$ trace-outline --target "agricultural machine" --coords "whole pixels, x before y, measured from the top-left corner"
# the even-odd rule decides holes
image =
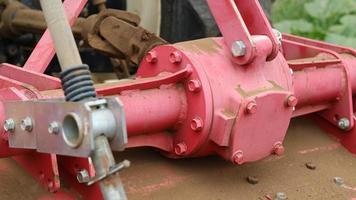
[[[17,2],[7,3],[3,8],[0,31],[3,38],[30,32],[40,33],[48,27],[24,65],[20,67],[5,63],[0,66],[1,128],[0,157],[11,157],[52,193],[60,192],[68,199],[74,194],[65,192],[64,183],[84,199],[126,199],[124,188],[126,184],[120,180],[119,172],[130,166],[130,161],[115,161],[113,154],[130,148],[149,147],[160,151],[162,155],[175,159],[216,155],[236,165],[258,161],[273,154],[282,155],[285,149],[283,143],[291,118],[315,113],[317,123],[329,133],[335,135],[350,153],[356,153],[356,136],[353,95],[356,91],[356,50],[285,34],[273,29],[257,0],[206,0],[222,36],[170,44],[139,26],[140,18],[136,15],[128,12],[106,8],[97,1],[100,12],[86,18],[78,17],[87,1],[83,0],[67,0],[63,3],[59,0],[40,0],[43,12],[31,9]],[[80,40],[78,46],[89,48],[113,59],[120,68],[118,75],[126,74],[125,78],[115,82],[96,84],[92,81],[90,69],[96,68],[83,63],[75,39]],[[56,53],[62,71],[57,78],[44,73]],[[130,71],[138,65],[134,79],[130,75]]]

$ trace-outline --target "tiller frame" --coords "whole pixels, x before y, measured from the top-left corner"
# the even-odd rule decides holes
[[[197,157],[216,154],[235,164],[257,161],[273,154],[282,155],[284,151],[283,141],[291,118],[313,113],[318,124],[328,132],[336,136],[351,153],[356,153],[356,136],[353,95],[356,91],[356,50],[281,33],[272,29],[257,0],[208,0],[209,6],[222,33],[222,37],[189,41],[171,45],[161,45],[151,50],[141,62],[135,80],[106,84],[95,85],[98,98],[75,101],[68,101],[68,91],[64,94],[61,88],[65,78],[60,79],[42,74],[56,53],[49,29],[45,32],[23,68],[1,63],[0,72],[0,96],[1,100],[0,119],[5,129],[1,128],[0,153],[1,157],[12,157],[48,190],[64,197],[75,197],[79,195],[85,199],[112,199],[103,186],[120,170],[128,166],[128,161],[107,167],[99,172],[95,157],[104,155],[97,152],[98,148],[110,144],[110,148],[101,151],[109,154],[113,151],[121,151],[125,148],[150,147],[157,149],[164,155],[171,158]],[[87,0],[65,0],[64,5],[69,23],[73,24]],[[71,191],[61,188],[61,180],[68,181]],[[104,135],[107,139],[101,144],[97,144],[97,139]]]

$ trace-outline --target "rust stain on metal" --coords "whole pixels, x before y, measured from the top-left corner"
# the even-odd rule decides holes
[[[236,87],[236,91],[243,97],[248,97],[255,96],[262,93],[270,91],[286,91],[283,88],[273,81],[269,81],[267,82],[271,83],[272,87],[267,87],[259,88],[255,90],[249,91],[244,90],[241,86],[242,85],[239,85]]]

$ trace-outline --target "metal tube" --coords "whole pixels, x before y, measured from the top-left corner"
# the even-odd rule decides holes
[[[54,42],[57,56],[61,67],[63,71],[68,68],[82,64],[82,61],[73,35],[69,24],[65,14],[63,6],[61,0],[40,0],[41,5],[47,24],[49,30],[51,34],[53,42]]]

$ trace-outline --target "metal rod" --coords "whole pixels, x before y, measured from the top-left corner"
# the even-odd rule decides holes
[[[82,64],[82,61],[70,26],[68,21],[65,16],[65,12],[61,0],[40,0],[41,5],[45,18],[47,25],[52,37],[53,43],[54,41],[57,56],[61,67],[63,71],[70,68],[70,67],[75,66]]]

